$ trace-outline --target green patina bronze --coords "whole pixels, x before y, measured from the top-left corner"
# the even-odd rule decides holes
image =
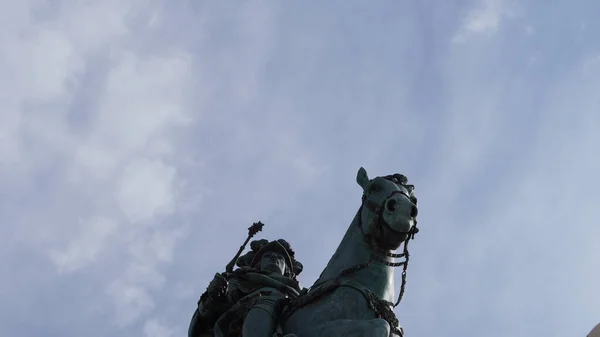
[[[220,336],[227,337],[270,337],[274,336],[321,337],[345,336],[368,337],[402,336],[402,330],[393,311],[403,295],[409,255],[407,245],[417,232],[417,201],[413,186],[408,184],[405,176],[397,174],[370,179],[364,169],[360,168],[357,175],[357,182],[363,189],[362,203],[339,246],[316,282],[308,289],[300,287],[296,277],[302,270],[302,264],[295,259],[295,254],[288,242],[282,239],[274,241],[260,240],[251,242],[251,251],[239,257],[248,241],[262,228],[262,223],[257,223],[250,227],[248,238],[224,273],[217,274],[201,297],[191,322],[188,337]],[[402,267],[402,282],[399,297],[394,303],[394,267]],[[404,251],[400,255],[393,252],[402,246]],[[405,258],[400,262],[393,262],[398,258]],[[239,268],[233,271],[234,262]]]

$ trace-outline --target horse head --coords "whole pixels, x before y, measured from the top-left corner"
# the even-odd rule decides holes
[[[291,301],[284,313],[283,331],[305,337],[326,337],[346,335],[377,337],[402,336],[402,330],[393,310],[401,301],[406,280],[406,272],[409,260],[408,243],[417,232],[417,201],[413,185],[409,185],[406,177],[400,174],[396,174],[370,179],[365,169],[361,167],[358,171],[356,181],[362,188],[362,203],[335,252],[317,280],[309,290],[297,299]],[[402,267],[402,281],[399,294],[394,304],[394,267]],[[403,245],[403,253],[392,252]],[[405,258],[400,262],[393,262],[399,258]]]
[[[359,216],[359,225],[365,237],[378,247],[384,250],[395,250],[405,241],[418,231],[416,218],[418,213],[417,202],[413,185],[407,184],[407,178],[403,175],[397,174],[369,179],[367,172],[362,166],[358,171],[356,180],[363,190],[362,204]]]

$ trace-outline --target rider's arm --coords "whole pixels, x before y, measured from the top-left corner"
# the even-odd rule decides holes
[[[226,297],[221,297],[215,298],[204,294],[201,298],[191,320],[188,332],[188,337],[198,337],[202,336],[202,333],[208,332],[214,328],[215,323],[222,314],[232,306]]]
[[[226,279],[217,274],[199,300],[197,308],[192,317],[188,331],[188,337],[199,337],[204,333],[213,329],[214,325],[217,320],[230,306],[228,299],[229,295],[229,285]]]
[[[232,304],[237,303],[240,299],[246,295],[244,292],[241,288],[241,282],[244,282],[238,278],[230,278],[229,281],[227,289],[227,298],[228,302]]]

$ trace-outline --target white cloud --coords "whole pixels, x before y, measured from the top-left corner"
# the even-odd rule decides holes
[[[481,2],[477,4],[475,8],[471,9],[466,15],[461,26],[453,37],[452,42],[461,43],[474,36],[481,35],[490,35],[496,33],[504,19],[512,14],[511,8],[506,0],[481,0]]]
[[[72,178],[77,179],[80,169],[98,178],[105,179],[113,175],[117,165],[121,165],[132,156],[141,155],[159,156],[169,152],[168,134],[164,134],[171,128],[186,125],[190,118],[184,115],[185,109],[182,105],[186,88],[189,62],[187,56],[179,54],[171,56],[140,59],[130,52],[115,53],[111,58],[116,64],[115,68],[109,73],[106,82],[106,88],[97,113],[92,120],[93,126],[85,140],[76,148],[75,165]]]
[[[47,30],[35,30],[23,36],[26,43],[18,43],[19,49],[9,49],[9,57],[14,58],[8,62],[13,66],[13,71],[18,71],[17,81],[13,83],[23,95],[27,95],[24,99],[45,102],[65,98],[69,86],[72,87],[77,84],[76,77],[82,69],[83,61],[77,53],[65,34],[59,31]]]
[[[132,324],[143,316],[151,312],[155,305],[151,295],[145,287],[127,283],[118,280],[109,285],[107,289],[107,293],[114,302],[114,316],[118,325],[122,327]]]
[[[4,53],[0,54],[0,71],[3,75],[3,80],[0,87],[4,94],[0,96],[0,103],[3,109],[0,119],[0,132],[2,139],[0,150],[0,162],[16,163],[24,160],[22,137],[21,131],[25,128],[27,121],[24,114],[23,105],[46,104],[53,106],[59,105],[67,99],[69,88],[77,83],[77,76],[81,71],[84,64],[65,35],[59,32],[35,29],[20,33],[20,37],[11,36],[3,37],[2,41]],[[41,114],[38,109],[31,114]]]
[[[168,328],[154,320],[149,320],[145,322],[143,329],[146,337],[171,337],[175,336],[175,330]]]
[[[94,263],[100,253],[106,248],[107,242],[118,230],[118,225],[114,220],[102,217],[96,217],[88,220],[80,222],[79,233],[76,237],[69,242],[67,247],[63,251],[53,250],[50,254],[52,260],[58,268],[60,272],[71,272]]]
[[[131,22],[148,11],[156,17],[161,4],[130,1],[104,1],[100,3],[79,2],[58,7],[52,4],[40,10],[35,3],[19,2],[19,8],[0,9],[3,19],[10,10],[15,15],[2,20],[3,29],[0,38],[4,52],[0,54],[1,91],[0,100],[3,110],[0,116],[0,159],[4,185],[28,196],[22,210],[10,211],[21,225],[14,236],[30,241],[16,246],[33,248],[36,255],[45,254],[62,278],[82,269],[87,271],[79,275],[100,275],[98,279],[90,280],[103,287],[113,305],[115,320],[122,325],[133,324],[155,307],[152,292],[165,284],[162,266],[171,262],[175,243],[183,236],[180,222],[158,223],[157,218],[168,216],[177,208],[178,187],[182,185],[172,161],[177,152],[172,139],[193,120],[187,105],[191,61],[190,55],[175,46],[150,55],[139,51],[143,46],[136,42],[148,31],[135,32]],[[95,303],[106,309],[106,300],[99,297]],[[151,229],[133,225],[137,223],[153,223]],[[154,19],[152,29],[161,29],[161,21]],[[7,193],[6,197],[18,206],[19,200]]]
[[[127,20],[142,10],[138,1],[130,1],[108,0],[100,2],[91,2],[81,1],[70,3],[69,6],[62,6],[54,9],[54,15],[49,15],[55,19],[48,22],[43,22],[40,24],[41,28],[59,30],[68,35],[70,40],[83,55],[88,56],[102,48],[112,48],[128,41],[128,37],[131,32]],[[147,8],[153,8],[155,3],[150,3]]]
[[[171,213],[174,209],[174,199],[173,182],[175,178],[175,168],[167,166],[163,163],[159,161],[153,161],[146,159],[141,159],[133,161],[126,166],[121,177],[116,198],[121,209],[126,215],[132,223],[147,221],[157,216]]]
[[[181,239],[185,232],[181,226],[171,225],[163,225],[151,232],[142,230],[130,229],[123,232],[126,248],[121,256],[122,262],[119,267],[120,273],[115,274],[116,279],[108,286],[107,293],[110,297],[114,309],[117,323],[123,327],[134,323],[148,314],[155,308],[155,302],[152,293],[164,287],[167,277],[163,274],[162,267],[171,262],[176,242]]]

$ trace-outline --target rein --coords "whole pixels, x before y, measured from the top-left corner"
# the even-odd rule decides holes
[[[403,253],[399,254],[393,253],[386,251],[378,246],[375,240],[371,239],[376,252],[367,263],[360,264],[349,268],[341,272],[340,276],[347,276],[365,268],[370,267],[373,261],[377,261],[391,267],[403,267],[401,278],[401,285],[399,294],[397,300],[393,305],[394,308],[398,306],[401,301],[405,291],[407,270],[410,257],[408,249],[408,242],[415,237],[419,230],[416,225],[416,218],[415,224],[408,232],[404,233],[398,232],[394,230],[387,224],[383,218],[384,207],[377,204],[370,200],[363,193],[363,203],[359,211],[359,220],[358,225],[366,238],[372,237],[365,234],[362,225],[362,213],[364,205],[375,214],[376,229],[380,234],[384,225],[390,230],[396,233],[403,234],[407,234],[407,238],[403,241]],[[400,258],[404,257],[404,261],[398,262],[389,262],[384,257],[395,258]],[[387,200],[395,194],[399,193],[409,197],[407,194],[401,191],[393,191],[385,200]]]

